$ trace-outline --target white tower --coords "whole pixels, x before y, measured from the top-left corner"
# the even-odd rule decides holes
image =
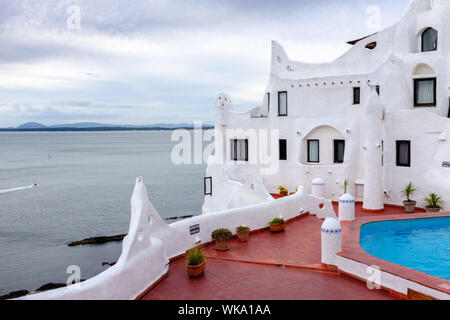
[[[365,111],[366,139],[364,148],[365,152],[365,170],[364,189],[363,210],[372,211],[382,211],[384,208],[384,198],[382,170],[382,126],[383,112],[380,98],[374,87],[371,87],[371,91]]]

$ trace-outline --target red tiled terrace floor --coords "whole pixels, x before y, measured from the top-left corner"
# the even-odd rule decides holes
[[[323,221],[307,213],[287,224],[286,232],[275,234],[265,231],[253,233],[247,243],[240,242],[235,239],[230,241],[230,251],[217,252],[211,243],[203,249],[207,258],[207,267],[204,275],[197,279],[190,279],[186,272],[185,262],[183,258],[171,262],[168,275],[157,285],[143,296],[142,299],[153,300],[257,300],[261,299],[282,300],[306,300],[310,299],[325,300],[339,300],[344,299],[355,300],[396,299],[385,290],[368,290],[365,283],[335,272],[326,270],[320,261],[320,227]],[[422,217],[429,216],[420,209],[416,215],[405,214],[403,209],[387,205],[384,213],[363,213],[361,203],[356,204],[356,222],[343,222],[343,256],[363,262],[375,260],[383,269],[386,263],[392,265],[392,263],[370,256],[359,247],[359,229],[361,225],[370,221]],[[395,265],[398,270],[410,269]],[[338,212],[336,203],[334,212]]]
[[[207,267],[204,275],[197,279],[190,279],[187,274],[184,259],[175,260],[170,265],[168,276],[149,292],[144,295],[143,299],[211,300],[234,299],[240,300],[265,299],[290,299],[301,300],[314,299],[329,300],[350,299],[354,300],[395,299],[386,292],[381,290],[369,290],[363,282],[353,279],[325,269],[320,260],[320,227],[323,221],[316,217],[306,214],[288,224],[285,232],[276,234],[265,231],[253,233],[247,243],[242,243],[234,239],[230,241],[230,250],[223,252],[216,251],[213,245],[207,245],[204,250],[207,260]],[[357,217],[375,215],[370,213],[363,213],[358,208]]]

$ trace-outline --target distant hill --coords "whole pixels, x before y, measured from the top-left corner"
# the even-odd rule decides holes
[[[93,122],[79,122],[81,123],[65,124],[60,124],[48,126],[51,128],[93,128],[104,127],[102,128],[111,127],[122,127],[122,125],[118,125],[104,124]]]
[[[104,130],[102,131],[113,130],[156,130],[158,129],[171,130],[179,128],[193,128],[193,124],[186,123],[170,124],[166,124],[162,123],[147,125],[121,125],[105,124],[94,122],[83,122],[68,124],[59,124],[47,126],[43,124],[35,122],[27,122],[15,128],[0,128],[0,131],[27,131],[31,130],[42,131],[81,131],[85,130],[87,131],[92,130],[97,131]],[[213,128],[215,126],[207,124],[204,124],[203,127],[205,129]]]
[[[46,126],[40,123],[34,122],[27,122],[17,127],[17,129],[39,129],[46,128]]]

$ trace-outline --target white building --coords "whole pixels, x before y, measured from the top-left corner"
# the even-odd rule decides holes
[[[402,19],[393,26],[364,38],[348,42],[354,46],[341,57],[330,63],[316,64],[298,62],[290,59],[280,44],[272,41],[271,73],[262,105],[245,113],[233,113],[230,97],[220,94],[216,104],[216,164],[209,164],[206,175],[211,177],[212,194],[205,197],[204,212],[225,209],[266,200],[267,191],[276,192],[279,184],[293,191],[301,184],[310,192],[313,178],[322,178],[325,183],[325,196],[336,201],[343,192],[343,181],[348,179],[349,191],[369,210],[383,210],[383,204],[401,204],[403,198],[399,191],[411,181],[419,188],[415,197],[421,207],[423,198],[428,192],[437,192],[450,202],[450,169],[447,165],[450,160],[450,113],[449,106],[450,68],[449,64],[450,32],[450,0],[412,0]],[[269,156],[277,159],[278,170],[263,172],[260,154],[267,150]],[[269,136],[279,130],[275,143],[260,135],[267,128]]]

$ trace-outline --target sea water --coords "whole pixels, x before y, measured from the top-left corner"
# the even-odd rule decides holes
[[[171,131],[110,131],[102,132],[0,132],[0,190],[31,185],[38,182],[38,188],[0,195],[0,295],[21,289],[33,290],[48,282],[66,282],[68,265],[78,265],[81,270],[81,278],[87,279],[105,270],[109,266],[102,266],[102,262],[115,262],[121,254],[121,242],[113,242],[101,245],[67,246],[69,242],[95,236],[123,234],[128,231],[130,215],[130,201],[136,177],[143,176],[151,201],[162,217],[166,217],[200,214],[203,200],[203,180],[206,165],[175,165],[171,160],[171,149],[177,142],[171,142]]]

